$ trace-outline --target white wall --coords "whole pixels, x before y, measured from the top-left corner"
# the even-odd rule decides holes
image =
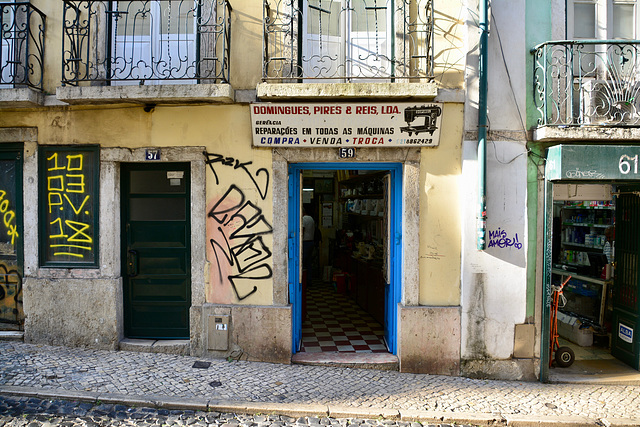
[[[462,289],[462,359],[469,359],[489,357],[495,359],[505,359],[511,357],[513,350],[515,324],[523,323],[526,315],[526,182],[526,160],[520,143],[497,141],[498,153],[490,143],[487,149],[487,250],[481,251],[476,250],[476,237],[477,163],[476,159],[477,141],[464,141],[463,146],[462,187],[463,212]],[[504,159],[513,161],[507,164],[499,163]]]
[[[463,144],[462,179],[463,222],[462,227],[462,316],[461,320],[462,342],[461,355],[463,359],[509,359],[513,353],[515,324],[524,323],[526,315],[526,294],[527,213],[526,208],[527,170],[526,137],[523,124],[524,120],[527,84],[524,66],[528,50],[525,44],[525,0],[495,0],[491,1],[488,67],[488,127],[486,175],[486,190],[487,204],[486,251],[477,251],[477,234],[478,167],[477,160],[477,102],[478,98],[477,59],[479,33],[477,29],[477,0],[470,0],[469,5],[470,11],[468,44],[470,48],[466,72],[467,98],[465,114],[465,140]]]

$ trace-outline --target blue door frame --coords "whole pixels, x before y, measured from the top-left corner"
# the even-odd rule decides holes
[[[388,171],[390,175],[390,183],[389,230],[390,240],[389,245],[390,251],[389,256],[390,282],[385,288],[385,338],[391,354],[397,354],[397,308],[401,298],[402,259],[402,163],[297,163],[289,165],[288,180],[288,270],[289,302],[293,307],[292,324],[292,353],[298,353],[302,334],[302,285],[300,281],[300,239],[299,235],[301,215],[301,182],[300,178],[302,170],[375,170]]]

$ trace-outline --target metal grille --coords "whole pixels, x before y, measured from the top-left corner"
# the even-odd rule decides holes
[[[617,216],[616,221],[616,256],[616,277],[614,291],[614,305],[633,313],[638,313],[638,258],[640,251],[640,197],[633,194],[623,194],[619,195],[616,205]]]
[[[640,41],[600,40],[582,40],[550,42],[539,45],[531,51],[534,56],[534,99],[539,115],[538,124],[543,126],[589,125],[594,126],[637,126],[640,122],[640,58],[639,51]]]
[[[45,29],[45,14],[27,2],[18,3],[0,3],[0,88],[8,88],[31,87],[38,90],[42,90]]]
[[[264,33],[263,48],[263,81],[277,80],[284,82],[318,81],[328,80],[355,81],[408,79],[429,81],[433,79],[433,37],[434,27],[433,6],[431,0],[264,0],[263,27]]]
[[[116,84],[143,84],[166,83],[171,81],[197,83],[217,83],[229,81],[230,29],[231,6],[227,0],[151,0],[125,1],[65,0],[63,22],[63,84],[76,85],[80,82],[86,81]]]

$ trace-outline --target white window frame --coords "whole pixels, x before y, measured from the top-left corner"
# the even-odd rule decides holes
[[[380,63],[375,65],[370,62],[364,66],[355,65],[360,56],[357,52],[369,48],[366,42],[375,43],[375,32],[352,31],[354,11],[350,4],[356,1],[366,1],[372,4],[373,0],[324,0],[323,9],[330,10],[330,6],[326,8],[325,3],[335,4],[336,2],[340,3],[340,20],[339,24],[340,36],[322,35],[323,43],[336,44],[338,48],[333,51],[323,49],[322,56],[329,55],[332,59],[328,64],[320,59],[311,61],[308,59],[317,53],[312,52],[314,44],[320,41],[319,34],[308,33],[309,5],[309,0],[303,0],[302,44],[302,64],[304,76],[320,77],[306,80],[315,82],[344,81],[357,77],[359,81],[367,81],[366,77],[381,76],[380,72],[376,71],[374,67],[382,68],[388,70],[387,74],[390,78],[392,70],[392,46],[394,42],[392,31],[393,9],[393,2],[389,0],[376,0],[380,3],[384,3],[387,7],[386,16],[386,36],[384,40],[378,39],[379,49],[376,53]],[[321,77],[331,77],[340,74],[337,69],[344,68],[344,79],[322,79]],[[328,72],[319,74],[315,67],[321,67]],[[365,44],[353,43],[356,39],[365,40]],[[372,37],[367,37],[366,34],[372,34]],[[368,65],[370,73],[366,73]],[[369,57],[369,61],[375,59]]]
[[[637,39],[640,26],[640,21],[639,6],[638,1],[634,0],[567,0],[567,39],[571,40],[580,38],[575,37],[575,27],[574,4],[595,4],[595,20],[596,28],[594,29],[595,39],[604,40],[613,40],[612,29],[614,25],[613,20],[613,8],[614,4],[627,4],[635,6],[634,33],[633,39]]]
[[[9,33],[11,38],[0,37],[0,59],[2,59],[2,81],[6,83],[0,85],[0,89],[11,88],[15,87],[15,80],[17,76],[17,64],[11,62],[16,61],[15,42],[13,38],[15,35],[15,16],[14,9],[8,8],[10,12],[3,17],[3,26],[6,26],[7,21],[11,29]],[[5,29],[0,28],[3,34]]]
[[[188,66],[190,62],[182,63],[178,60],[174,65],[173,59],[183,56],[186,49],[182,49],[182,45],[187,44],[189,59],[193,58],[193,63],[198,66],[196,61],[197,55],[196,49],[197,31],[197,16],[193,16],[193,32],[184,34],[179,31],[175,34],[163,30],[162,25],[160,2],[148,2],[151,9],[151,23],[148,34],[133,34],[134,39],[128,41],[126,37],[118,34],[114,26],[111,46],[112,54],[117,57],[121,51],[129,52],[134,49],[133,55],[125,54],[125,58],[129,59],[133,56],[133,64],[127,64],[122,73],[111,70],[112,85],[138,85],[144,80],[144,85],[173,84],[194,84],[198,81],[194,79],[164,80],[156,80],[134,79],[136,74],[130,75],[131,67],[135,65],[136,60],[143,61],[147,65],[152,66],[160,61],[166,62],[165,69],[169,70],[173,67],[179,67],[176,75],[186,75],[184,68]],[[127,75],[130,78],[125,80],[116,80]],[[144,3],[139,0],[135,0],[129,3]],[[154,72],[151,76],[156,76],[160,73]],[[121,3],[115,2],[116,7]],[[184,24],[183,19],[178,22]]]

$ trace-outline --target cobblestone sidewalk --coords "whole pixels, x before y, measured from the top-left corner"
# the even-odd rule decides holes
[[[184,356],[119,351],[115,352],[35,345],[6,341],[0,343],[0,392],[39,396],[79,397],[116,401],[122,399],[156,402],[163,400],[202,405],[206,408],[223,411],[225,407],[244,408],[247,412],[288,413],[297,408],[298,412],[325,413],[337,419],[346,414],[378,415],[389,418],[457,420],[463,423],[469,420],[511,422],[519,420],[575,420],[577,426],[588,422],[594,425],[640,425],[640,386],[590,385],[478,380],[456,377],[410,374],[388,371],[273,364],[241,361],[206,360]]]
[[[63,426],[67,427],[102,426],[137,426],[141,427],[160,426],[223,427],[434,427],[453,427],[449,424],[429,424],[425,426],[416,422],[405,422],[396,420],[347,418],[339,419],[324,417],[293,417],[269,414],[245,414],[223,413],[212,411],[174,410],[145,407],[130,407],[118,404],[89,403],[20,397],[0,396],[0,427],[42,427]],[[457,425],[455,427],[475,427],[471,425]]]

